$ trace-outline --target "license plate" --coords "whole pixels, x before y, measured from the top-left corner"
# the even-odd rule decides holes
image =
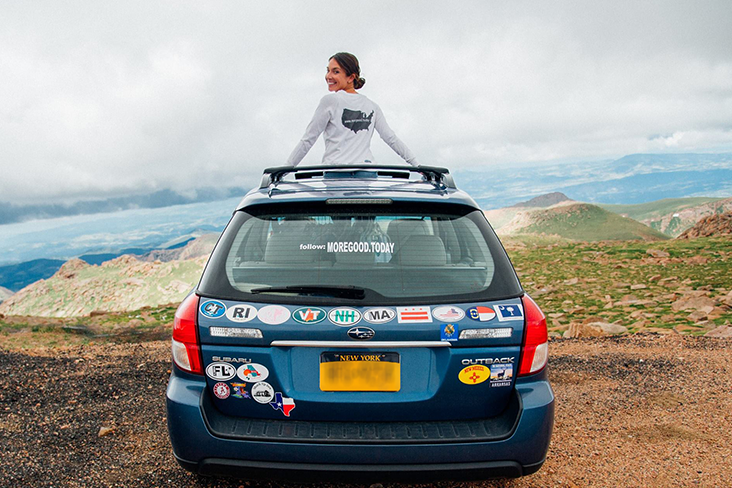
[[[320,356],[320,390],[325,391],[390,391],[394,392],[400,390],[400,354],[395,352],[323,352]]]

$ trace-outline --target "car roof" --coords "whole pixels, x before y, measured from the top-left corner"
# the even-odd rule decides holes
[[[250,191],[237,206],[237,210],[254,205],[285,202],[313,202],[337,199],[342,203],[353,203],[358,204],[360,200],[376,203],[373,199],[388,199],[392,201],[401,201],[462,204],[479,209],[475,201],[463,191],[457,189],[448,169],[439,167],[416,166],[350,165],[348,166],[291,166],[268,168],[264,170],[260,187]]]

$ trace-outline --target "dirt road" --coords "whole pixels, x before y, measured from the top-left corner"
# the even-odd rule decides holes
[[[441,483],[437,486],[535,487],[554,486],[732,486],[732,341],[706,338],[646,335],[586,340],[560,340],[551,343],[550,375],[557,398],[556,424],[548,459],[540,472],[522,479],[471,483]],[[63,486],[82,487],[105,486],[280,486],[268,483],[202,478],[183,471],[173,460],[166,431],[164,397],[169,368],[169,342],[162,341],[136,345],[94,345],[65,350],[38,350],[31,353],[0,352],[0,486]]]

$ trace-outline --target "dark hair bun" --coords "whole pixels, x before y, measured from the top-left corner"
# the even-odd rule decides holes
[[[363,87],[366,82],[366,80],[365,79],[361,77],[356,77],[358,78],[354,79],[354,89],[359,89]]]

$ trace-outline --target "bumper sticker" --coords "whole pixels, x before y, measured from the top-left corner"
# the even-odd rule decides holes
[[[423,307],[397,307],[398,319],[398,323],[418,323],[422,322],[431,323],[432,319],[429,306],[425,306]]]
[[[482,322],[486,322],[491,320],[496,317],[496,312],[489,307],[481,306],[476,306],[478,307],[473,307],[467,310],[468,317],[473,320]]]
[[[219,318],[226,313],[226,306],[222,302],[215,300],[208,300],[201,304],[200,309],[201,314],[206,317],[214,319]]]
[[[453,306],[442,306],[434,309],[432,313],[434,317],[438,320],[445,322],[455,322],[461,320],[465,317],[465,312],[461,309],[457,307]]]
[[[503,321],[518,321],[523,320],[523,311],[521,305],[516,304],[516,305],[496,305],[496,311],[498,315],[498,320],[502,322]]]
[[[216,381],[226,381],[232,379],[236,374],[236,367],[228,363],[224,362],[215,362],[210,364],[206,368],[206,373],[208,377]]]
[[[259,310],[257,316],[261,322],[271,325],[278,325],[287,321],[290,317],[290,311],[285,307],[277,305],[268,305]]]
[[[457,341],[459,333],[459,329],[458,324],[443,324],[441,328],[441,341]]]
[[[295,401],[291,398],[283,397],[282,393],[278,392],[275,394],[275,398],[270,404],[274,410],[281,410],[286,417],[290,417],[290,413],[295,407]]]
[[[231,396],[237,398],[242,399],[246,399],[251,398],[249,394],[245,389],[247,385],[246,383],[232,383],[231,386],[233,390]]]
[[[459,374],[459,379],[463,384],[474,385],[479,384],[489,379],[491,373],[488,367],[481,365],[472,365],[474,366],[469,366],[462,369]]]
[[[490,387],[499,387],[510,386],[513,372],[513,364],[492,364],[490,367]]]
[[[245,304],[236,304],[238,305],[231,306],[227,309],[225,315],[230,321],[240,323],[244,323],[252,320],[257,317],[257,309],[253,306]]]
[[[268,368],[260,364],[254,363],[249,364],[245,364],[239,367],[237,371],[237,375],[242,381],[252,383],[260,382],[268,378],[269,373]]]
[[[230,394],[230,388],[226,383],[220,382],[213,385],[213,391],[216,397],[222,400],[228,398]]]
[[[261,404],[266,404],[272,402],[274,398],[274,389],[269,383],[263,382],[253,384],[251,390],[251,395],[253,399],[257,402]]]

